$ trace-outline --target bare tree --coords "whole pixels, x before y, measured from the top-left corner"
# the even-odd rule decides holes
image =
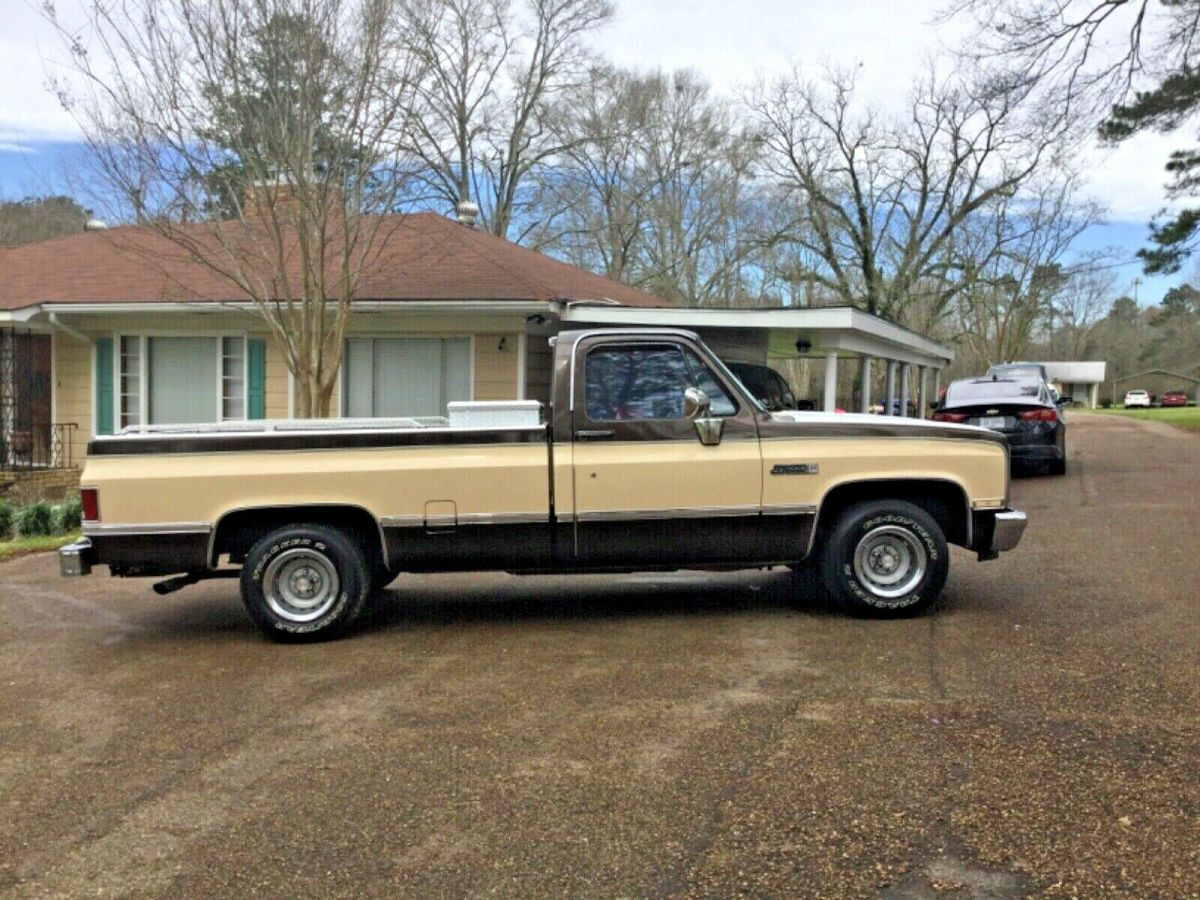
[[[418,86],[414,130],[400,135],[403,148],[424,164],[427,192],[452,207],[466,200],[479,206],[484,223],[492,233],[506,237],[520,214],[530,175],[563,149],[547,126],[547,116],[566,89],[585,79],[590,56],[583,39],[612,16],[611,0],[527,0],[515,11],[511,0],[403,0],[401,20],[407,48],[425,73]]]
[[[1073,272],[1065,262],[1071,243],[1098,219],[1098,208],[1077,198],[1077,178],[1060,176],[1052,170],[1026,186],[1021,193],[999,199],[977,216],[959,234],[957,250],[964,275],[955,296],[959,344],[978,367],[1022,357],[1039,328],[1050,326],[1058,304],[1071,293]]]
[[[759,87],[750,98],[768,172],[786,188],[797,214],[791,241],[820,263],[805,276],[842,302],[903,321],[913,291],[940,291],[937,309],[946,310],[962,282],[962,261],[954,246],[962,229],[988,206],[1015,194],[1047,156],[1054,138],[1021,115],[1015,94],[955,76],[942,78],[932,71],[915,87],[905,115],[889,119],[856,104],[853,78],[842,72],[828,71],[823,82],[808,81],[798,68],[788,76]]]
[[[974,27],[959,53],[973,65],[1001,68],[1007,83],[1027,96],[1048,101],[1058,116],[1077,114],[1084,122],[1104,117],[1113,103],[1130,95],[1140,74],[1174,63],[1178,54],[1190,54],[1200,25],[1195,0],[1171,0],[1161,3],[1141,0],[949,0],[941,18],[968,19]],[[1148,38],[1152,53],[1145,53]],[[1165,19],[1165,27],[1155,21]]]
[[[943,15],[972,20],[974,26],[960,53],[971,65],[989,67],[1030,105],[1037,105],[1055,128],[1078,131],[1096,129],[1104,142],[1117,143],[1149,130],[1172,133],[1195,119],[1200,110],[1200,0],[953,0]],[[1147,272],[1175,272],[1200,244],[1200,208],[1193,206],[1164,210],[1152,224],[1149,245],[1138,252]],[[1168,162],[1166,196],[1177,201],[1192,201],[1200,184],[1200,149],[1194,145],[1173,151]]]
[[[66,42],[75,79],[59,83],[60,98],[82,127],[98,175],[147,230],[251,300],[274,337],[296,381],[299,413],[326,416],[341,360],[345,328],[363,276],[396,220],[379,214],[393,209],[404,183],[391,137],[404,128],[414,74],[395,39],[393,0],[126,0],[118,4],[90,4],[69,15],[48,0],[45,11]]]
[[[577,265],[601,272],[611,278],[636,284],[643,278],[642,245],[645,231],[650,227],[648,203],[656,185],[645,173],[645,150],[648,126],[656,103],[654,82],[637,73],[602,65],[566,96],[548,123],[561,150],[554,167],[540,180],[533,204],[536,224],[529,236],[535,247],[559,253]]]
[[[1068,359],[1080,359],[1084,357],[1096,326],[1106,315],[1116,294],[1116,279],[1111,269],[1104,268],[1100,260],[1095,259],[1076,266],[1064,288],[1052,302],[1051,319],[1048,329],[1048,348],[1052,357]]]
[[[756,302],[763,284],[761,258],[773,232],[756,169],[757,148],[729,102],[713,95],[708,84],[693,73],[632,72],[607,68],[596,69],[585,85],[568,96],[552,126],[562,150],[542,182],[537,208],[539,223],[532,235],[537,244],[564,253],[568,258],[668,298],[695,304],[729,306]]]

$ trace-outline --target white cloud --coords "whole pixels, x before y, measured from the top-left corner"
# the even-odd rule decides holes
[[[0,6],[0,78],[4,99],[0,107],[0,143],[23,144],[40,141],[77,139],[80,133],[74,122],[47,88],[49,61],[61,55],[61,46],[52,28],[31,4],[6,0]]]

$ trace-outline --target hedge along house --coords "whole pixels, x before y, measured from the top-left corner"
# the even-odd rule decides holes
[[[0,251],[0,470],[46,479],[57,470],[65,483],[84,457],[90,436],[112,433],[128,426],[292,417],[296,410],[294,385],[285,360],[253,302],[228,279],[189,257],[179,246],[147,228],[121,227],[92,231]],[[448,401],[542,398],[548,386],[548,348],[543,336],[552,333],[552,309],[567,302],[594,302],[632,306],[660,306],[660,299],[432,213],[391,217],[362,273],[345,338],[344,358],[330,413],[336,416],[442,415]]]

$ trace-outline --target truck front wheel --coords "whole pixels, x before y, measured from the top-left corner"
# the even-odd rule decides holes
[[[300,524],[276,529],[257,541],[246,556],[240,578],[243,601],[253,621],[267,636],[280,641],[318,640],[333,636],[345,630],[360,613],[371,590],[371,568],[362,549],[355,540],[340,530],[317,524]]]
[[[948,574],[949,558],[947,542],[941,529],[930,514],[914,504],[897,500],[856,503],[841,512],[820,553],[819,565],[822,581],[833,597],[853,612],[881,616],[912,615],[929,606],[940,596]]]

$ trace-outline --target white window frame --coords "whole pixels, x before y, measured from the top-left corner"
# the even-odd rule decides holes
[[[120,331],[111,333],[114,350],[113,354],[114,432],[121,431],[124,411],[121,389],[121,339],[126,338],[137,339],[139,349],[139,376],[138,418],[141,426],[147,426],[149,417],[150,386],[148,376],[148,339],[158,337],[210,339],[216,343],[215,402],[213,422],[245,421],[249,410],[249,374],[248,331],[206,331],[200,332],[161,330],[135,332]],[[242,401],[243,415],[241,419],[224,419],[224,340],[230,338],[242,340]]]

